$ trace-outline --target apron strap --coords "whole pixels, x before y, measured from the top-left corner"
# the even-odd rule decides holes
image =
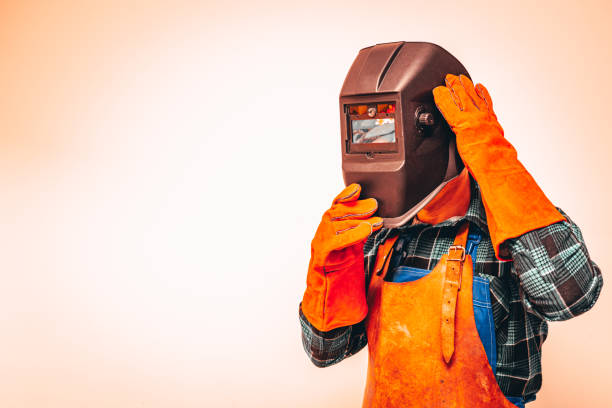
[[[445,274],[443,288],[441,326],[441,336],[442,352],[445,363],[449,363],[454,352],[455,316],[458,293],[461,287],[462,271],[466,253],[465,247],[468,235],[469,225],[468,221],[463,221],[460,225],[454,242],[445,258],[440,261],[446,261]]]

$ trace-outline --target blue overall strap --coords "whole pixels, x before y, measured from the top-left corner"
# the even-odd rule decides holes
[[[497,360],[496,349],[496,341],[495,330],[490,297],[489,281],[485,278],[480,276],[476,273],[476,259],[477,249],[482,237],[477,227],[471,224],[466,244],[466,253],[470,254],[473,264],[473,306],[477,329],[486,352],[489,363],[494,374],[496,373],[496,364]]]
[[[476,268],[476,255],[478,246],[482,238],[481,234],[477,230],[471,223],[470,230],[468,234],[466,245],[466,253],[471,255],[473,267],[474,272]]]

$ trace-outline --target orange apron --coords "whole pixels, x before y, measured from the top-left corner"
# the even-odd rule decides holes
[[[369,357],[366,387],[362,408],[377,407],[391,408],[418,407],[436,408],[440,407],[475,408],[487,407],[516,408],[503,394],[497,383],[478,333],[473,312],[472,296],[472,282],[473,274],[471,257],[464,252],[468,233],[468,223],[464,220],[459,228],[454,244],[429,274],[417,280],[408,282],[389,282],[384,280],[388,266],[389,252],[396,238],[390,239],[379,247],[376,267],[369,285],[368,296],[369,313],[366,322]]]

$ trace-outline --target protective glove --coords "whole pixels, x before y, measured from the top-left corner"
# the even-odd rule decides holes
[[[373,198],[358,200],[361,190],[360,184],[353,183],[345,188],[333,201],[331,208],[324,213],[311,245],[311,256],[307,276],[307,286],[301,305],[302,311],[310,323],[320,331],[328,331],[333,329],[358,323],[366,317],[368,311],[365,288],[365,276],[363,246],[369,235],[382,227],[382,217],[371,217],[377,210],[377,201]]]
[[[492,101],[487,89],[481,84],[474,85],[467,76],[447,74],[445,80],[447,86],[438,86],[433,91],[435,103],[455,134],[457,149],[466,167],[480,187],[490,234],[496,256],[501,260],[510,260],[510,254],[507,248],[503,245],[506,240],[520,236],[528,232],[566,219],[548,199],[522,164],[518,161],[516,150],[504,137],[504,133],[493,110]]]

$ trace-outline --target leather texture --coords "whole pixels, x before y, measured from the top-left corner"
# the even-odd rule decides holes
[[[369,356],[367,378],[363,402],[363,408],[378,407],[392,408],[407,407],[427,407],[516,408],[503,394],[497,383],[478,333],[473,312],[472,293],[472,260],[468,253],[461,262],[461,288],[457,295],[453,338],[454,350],[452,357],[447,364],[442,349],[444,342],[440,324],[443,318],[444,286],[449,267],[449,254],[445,254],[431,272],[418,280],[406,282],[385,282],[386,268],[379,274],[374,274],[369,286],[368,299],[369,313],[366,322]],[[461,228],[455,243],[464,242],[461,235],[465,232]],[[461,259],[460,253],[452,253],[450,257]],[[387,256],[380,248],[377,256]]]
[[[464,216],[468,210],[471,196],[470,181],[470,177],[467,168],[464,168],[459,175],[447,183],[439,193],[421,210],[417,213],[416,217],[419,222],[434,225],[454,216]]]
[[[358,200],[362,188],[355,183],[348,186],[333,200],[332,205],[324,214],[311,244],[311,256],[307,276],[307,285],[302,302],[302,311],[310,323],[319,330],[326,331],[360,322],[366,317],[368,311],[365,292],[365,276],[363,247],[366,239],[372,232],[382,228],[382,218],[371,216],[377,211],[377,202],[373,198]]]
[[[511,260],[509,252],[502,247],[506,240],[517,237],[531,231],[566,219],[549,200],[526,169],[518,160],[516,150],[507,140],[494,112],[491,98],[486,88],[481,84],[474,85],[467,76],[447,74],[445,80],[447,85],[434,88],[433,93],[436,105],[456,135],[457,149],[467,169],[480,186],[490,234],[496,256],[501,260]]]
[[[467,237],[469,224],[464,221],[461,225],[455,241],[448,254],[446,262],[447,263],[443,286],[442,309],[441,328],[442,348],[442,352],[445,362],[449,363],[454,351],[455,316],[458,293],[461,288],[462,280],[462,268],[466,253],[465,248]]]

